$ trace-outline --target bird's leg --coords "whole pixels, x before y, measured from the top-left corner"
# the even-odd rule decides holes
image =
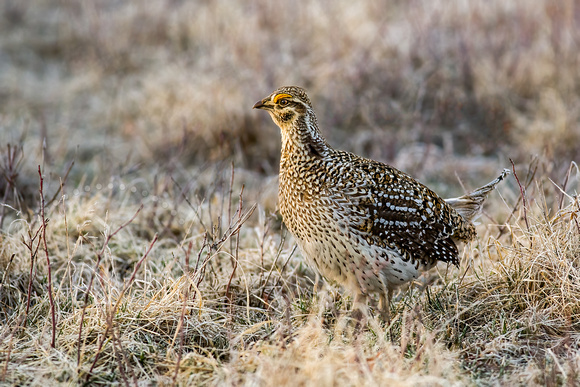
[[[390,304],[392,296],[392,291],[389,289],[386,296],[384,292],[380,294],[379,299],[379,311],[382,319],[388,324],[390,324]]]
[[[353,319],[357,321],[357,326],[362,326],[366,319],[368,310],[367,299],[367,295],[361,292],[356,294],[355,299],[353,305],[352,315]]]
[[[393,291],[392,289],[387,289],[387,293],[385,296],[385,292],[382,292],[379,297],[379,310],[382,318],[386,323],[389,328],[389,334],[392,342],[393,340],[393,336],[391,328],[391,320],[390,309]]]

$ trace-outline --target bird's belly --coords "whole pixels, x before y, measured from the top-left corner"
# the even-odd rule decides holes
[[[286,222],[289,229],[294,236],[308,264],[317,270],[326,278],[340,283],[355,293],[381,293],[389,289],[394,289],[403,284],[418,277],[422,268],[409,262],[404,261],[402,256],[396,250],[370,244],[343,221],[338,222],[330,217],[324,217],[317,219],[312,216],[305,216],[304,220],[299,222],[300,227],[294,228],[295,223],[291,221]]]

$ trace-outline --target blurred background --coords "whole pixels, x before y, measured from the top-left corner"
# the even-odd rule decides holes
[[[8,178],[0,182],[0,193],[19,196],[22,201],[38,196],[38,164],[47,170],[47,187],[55,192],[66,174],[68,185],[88,192],[124,177],[150,185],[160,171],[200,182],[206,170],[208,183],[216,172],[236,165],[236,180],[264,194],[263,201],[275,207],[275,179],[280,149],[279,132],[266,113],[252,110],[252,104],[282,85],[301,85],[308,90],[323,132],[333,146],[392,164],[431,185],[441,194],[461,194],[458,178],[470,189],[495,177],[502,167],[510,167],[510,158],[525,170],[533,159],[545,173],[560,182],[571,162],[580,158],[580,8],[575,1],[427,1],[320,0],[291,2],[214,0],[210,1],[152,0],[142,1],[4,0],[0,6],[0,146],[4,171],[10,170],[9,157],[19,162],[18,176],[6,190]]]

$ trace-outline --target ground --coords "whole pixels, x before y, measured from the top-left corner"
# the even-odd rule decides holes
[[[114,1],[5,0],[0,6],[0,376],[2,384],[251,385],[389,385],[393,386],[508,385],[577,385],[580,378],[580,170],[580,8],[573,1],[526,1],[446,2],[303,1],[282,3],[267,1]],[[280,147],[279,131],[267,116],[250,108],[278,86],[295,84],[307,88],[324,135],[333,146],[392,164],[424,182],[444,197],[457,196],[494,178],[505,167],[513,173],[488,199],[475,242],[461,247],[461,268],[439,266],[394,296],[390,326],[373,313],[366,326],[357,328],[350,315],[352,297],[339,286],[319,279],[303,261],[277,212],[277,172]]]

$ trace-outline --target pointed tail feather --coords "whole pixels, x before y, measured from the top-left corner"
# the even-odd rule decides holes
[[[445,201],[467,220],[471,222],[481,214],[483,204],[488,194],[511,172],[507,169],[504,169],[500,175],[496,179],[485,185],[467,194],[460,197],[445,199]]]

